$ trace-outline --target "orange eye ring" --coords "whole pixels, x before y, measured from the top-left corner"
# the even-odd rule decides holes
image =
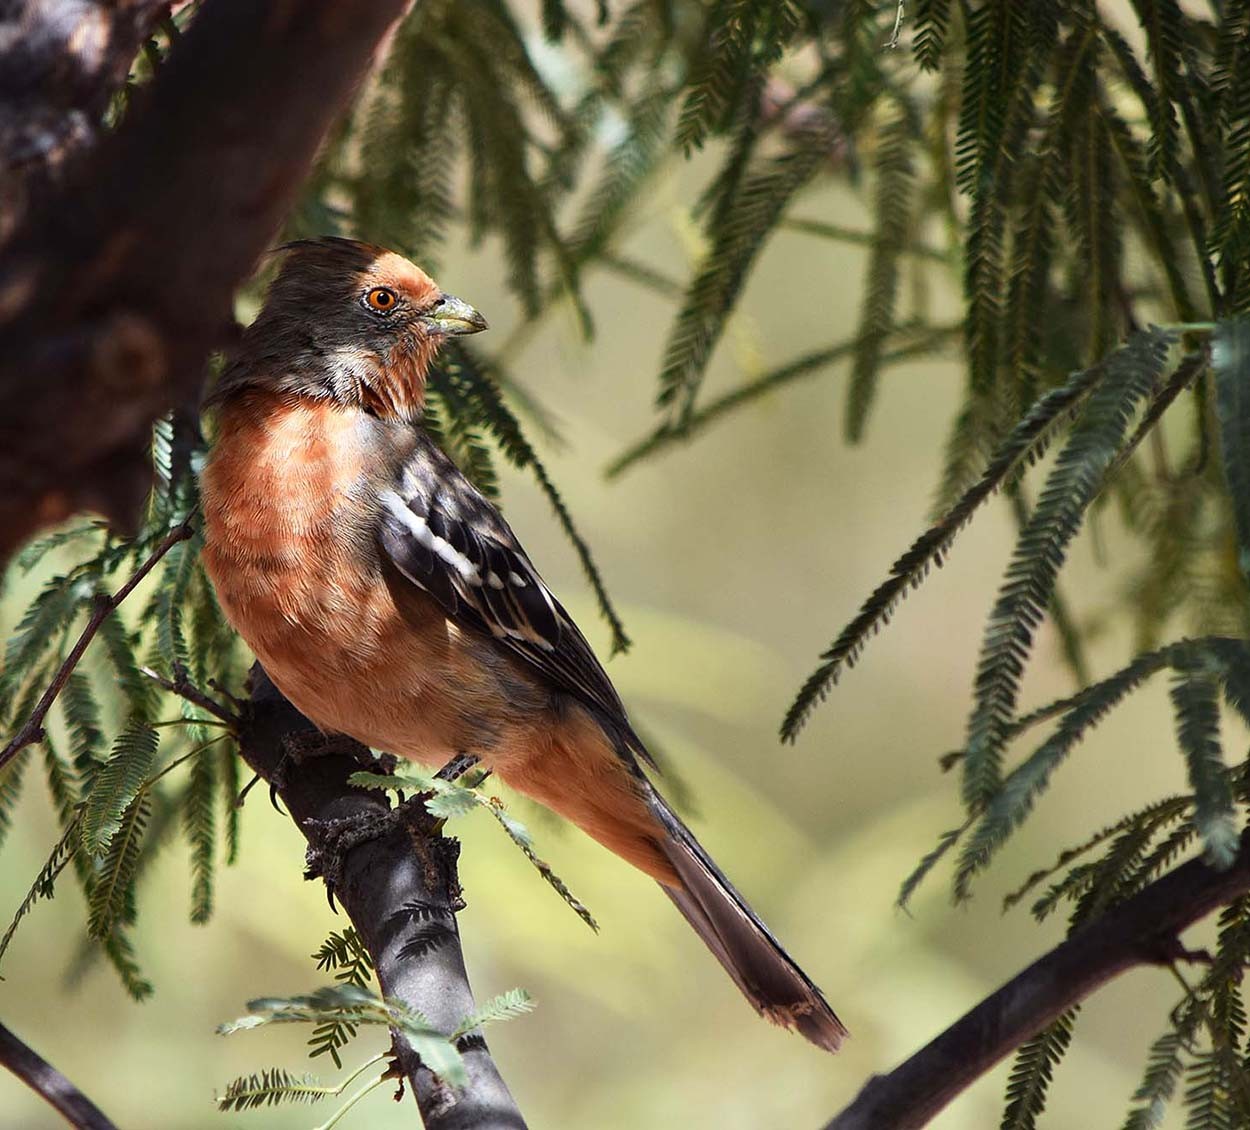
[[[390,315],[398,304],[398,297],[394,290],[387,287],[374,287],[363,296],[363,304],[372,312],[383,315]]]

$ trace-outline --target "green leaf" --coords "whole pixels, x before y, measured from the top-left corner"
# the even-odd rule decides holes
[[[122,826],[123,814],[142,788],[156,757],[160,741],[157,732],[143,720],[132,720],[117,738],[107,761],[95,774],[86,797],[82,825],[82,845],[89,854],[98,856],[104,853]]]
[[[31,759],[32,748],[27,747],[10,760],[0,771],[0,849],[12,826],[14,813],[19,800],[26,771]]]
[[[1153,1043],[1148,1054],[1146,1069],[1141,1082],[1131,1099],[1140,1105],[1129,1112],[1122,1130],[1156,1130],[1162,1123],[1183,1071],[1184,1064],[1181,1055],[1184,1046],[1183,1035],[1178,1031],[1168,1031]]]
[[[1152,129],[1150,145],[1151,168],[1154,176],[1170,180],[1177,161],[1179,139],[1175,105],[1182,81],[1180,73],[1184,17],[1176,0],[1133,0],[1133,6],[1146,33],[1149,52],[1155,75],[1154,96],[1148,104]]]
[[[131,801],[118,820],[116,829],[107,842],[105,854],[93,881],[89,897],[89,932],[94,938],[105,939],[112,931],[116,922],[132,926],[135,916],[133,882],[139,862],[143,840],[151,814],[152,804],[150,797],[145,792]]]
[[[316,1076],[308,1074],[295,1075],[280,1068],[271,1068],[256,1074],[238,1077],[229,1083],[224,1094],[214,1097],[219,1112],[241,1112],[284,1103],[315,1103],[340,1092],[335,1088],[321,1085]]]
[[[1060,566],[1089,506],[1104,485],[1105,477],[1125,441],[1128,425],[1139,405],[1155,388],[1173,338],[1161,330],[1140,331],[1101,365],[1102,373],[1051,472],[1028,524],[1023,529],[985,631],[975,686],[975,705],[968,724],[967,754],[963,766],[963,794],[970,809],[988,802],[999,789],[1001,758],[1034,632],[1051,600]]]
[[[836,683],[844,667],[852,667],[870,638],[883,628],[907,593],[922,583],[934,565],[942,565],[957,535],[968,523],[978,508],[1026,467],[1041,457],[1059,426],[1069,420],[1104,374],[1101,367],[1076,372],[1064,385],[1043,395],[1000,445],[977,481],[892,564],[886,580],[869,596],[854,619],[848,624],[821,658],[821,664],[807,680],[788,712],[782,727],[783,740],[793,740],[814,709]]]
[[[1203,840],[1208,862],[1218,869],[1225,869],[1235,861],[1238,847],[1238,834],[1231,786],[1223,759],[1219,735],[1219,683],[1216,670],[1199,658],[1177,664],[1171,695],[1177,721],[1178,740],[1186,761],[1195,803],[1193,822]]]
[[[911,234],[915,170],[911,156],[915,141],[915,129],[906,102],[893,101],[889,115],[879,131],[876,165],[877,182],[874,206],[875,226],[862,302],[856,351],[848,387],[845,432],[848,442],[855,443],[863,438],[867,417],[875,397],[876,383],[886,341],[895,325],[900,262]]]
[[[817,173],[825,159],[818,144],[813,144],[768,160],[745,175],[741,185],[724,209],[725,216],[712,232],[712,245],[689,286],[668,338],[661,369],[657,403],[670,427],[680,430],[689,424],[706,368],[753,263],[793,197]]]
[[[917,62],[922,70],[933,72],[939,69],[950,20],[950,0],[918,0],[915,8],[914,25],[915,31],[914,48]]]
[[[212,916],[215,873],[215,856],[217,836],[216,817],[218,753],[212,745],[208,745],[192,757],[188,784],[183,800],[182,812],[184,829],[191,851],[192,887],[190,921],[195,924],[205,924]]]
[[[1036,1130],[1039,1118],[1043,1112],[1055,1069],[1069,1047],[1079,1006],[1068,1010],[1040,1033],[1022,1045],[1017,1053],[1007,1085],[1005,1109],[999,1130]]]
[[[514,988],[493,998],[481,1005],[478,1009],[463,1020],[452,1033],[450,1039],[455,1040],[478,1028],[491,1023],[509,1020],[533,1011],[535,1003],[527,991],[522,988]]]

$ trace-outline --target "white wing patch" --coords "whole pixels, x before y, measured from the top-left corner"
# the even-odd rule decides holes
[[[392,491],[382,493],[381,500],[387,508],[413,535],[423,545],[456,571],[464,580],[479,587],[482,581],[478,566],[461,553],[442,537],[433,533],[424,518],[414,513],[398,494]]]

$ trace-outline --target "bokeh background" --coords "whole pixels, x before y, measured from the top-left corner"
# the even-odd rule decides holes
[[[520,984],[538,1000],[536,1012],[490,1031],[493,1052],[534,1128],[815,1128],[849,1101],[870,1074],[890,1068],[1062,937],[1062,920],[1035,925],[1024,908],[1002,915],[1001,894],[1103,822],[1183,784],[1162,684],[1137,697],[1081,748],[966,906],[953,907],[941,869],[920,889],[907,914],[894,907],[899,882],[959,815],[955,782],[940,773],[937,757],[960,744],[979,637],[1014,530],[1006,505],[996,500],[838,688],[793,748],[777,743],[779,718],[817,656],[926,520],[963,374],[957,357],[898,366],[888,373],[865,443],[849,448],[842,439],[844,367],[813,375],[611,483],[603,467],[650,427],[654,377],[672,312],[668,302],[622,279],[597,274],[586,281],[598,334],[582,343],[570,315],[557,309],[505,357],[515,379],[559,416],[562,444],[539,440],[540,450],[599,560],[635,645],[608,668],[639,724],[658,741],[694,805],[689,819],[702,840],[826,993],[854,1035],[835,1059],[758,1020],[655,887],[576,831],[517,802],[546,857],[602,923],[597,937],[566,909],[483,814],[457,825],[468,906],[459,919],[471,975],[480,999]],[[96,1099],[120,1126],[156,1130],[208,1127],[313,1127],[333,1105],[217,1115],[212,1098],[234,1076],[270,1065],[334,1076],[331,1063],[305,1060],[303,1030],[282,1027],[221,1038],[213,1030],[254,996],[303,992],[323,982],[308,956],[344,919],[330,913],[321,885],[302,881],[303,840],[257,789],[244,808],[242,861],[220,874],[216,915],[206,927],[188,925],[188,863],[181,846],[169,848],[143,884],[139,954],[158,991],[148,1004],[132,1005],[104,966],[68,980],[84,919],[72,881],[28,918],[0,970],[0,1017]],[[864,250],[783,231],[769,244],[714,364],[712,394],[787,358],[855,335]],[[1053,1127],[1119,1126],[1144,1057],[1180,990],[1166,971],[1137,971],[1087,1004],[1046,1118]],[[1107,513],[1082,541],[1062,583],[1081,620],[1097,625],[1089,655],[1096,675],[1128,657],[1128,627],[1107,614],[1132,552]],[[504,474],[505,511],[548,580],[601,649],[607,637],[571,551],[532,481]],[[679,169],[658,185],[627,244],[629,252],[682,279],[695,253],[686,212],[706,167]],[[0,918],[17,906],[53,842],[50,804],[33,775],[0,861]],[[503,287],[499,247],[455,248],[439,281],[483,310],[493,322],[486,349],[506,344],[519,316]],[[963,1096],[934,1124],[944,1130],[997,1126],[1007,1064]],[[801,198],[792,214],[863,228],[868,212],[854,187],[824,187]],[[1071,690],[1053,632],[1044,628],[1026,687],[1030,704]],[[0,1127],[55,1127],[59,1120],[16,1081],[0,1075]],[[359,1128],[415,1125],[415,1107],[392,1103],[390,1086],[372,1093],[342,1125]],[[958,317],[956,276],[932,264],[922,280],[934,322]],[[12,580],[0,601],[0,633],[7,634],[38,578]],[[376,1032],[347,1049],[349,1066],[383,1046]]]

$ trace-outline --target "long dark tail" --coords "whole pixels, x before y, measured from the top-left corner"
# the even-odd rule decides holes
[[[799,1032],[812,1043],[833,1053],[849,1033],[815,985],[796,964],[660,795],[648,788],[650,807],[668,834],[660,845],[681,881],[681,887],[661,886],[758,1012],[776,1024]]]

